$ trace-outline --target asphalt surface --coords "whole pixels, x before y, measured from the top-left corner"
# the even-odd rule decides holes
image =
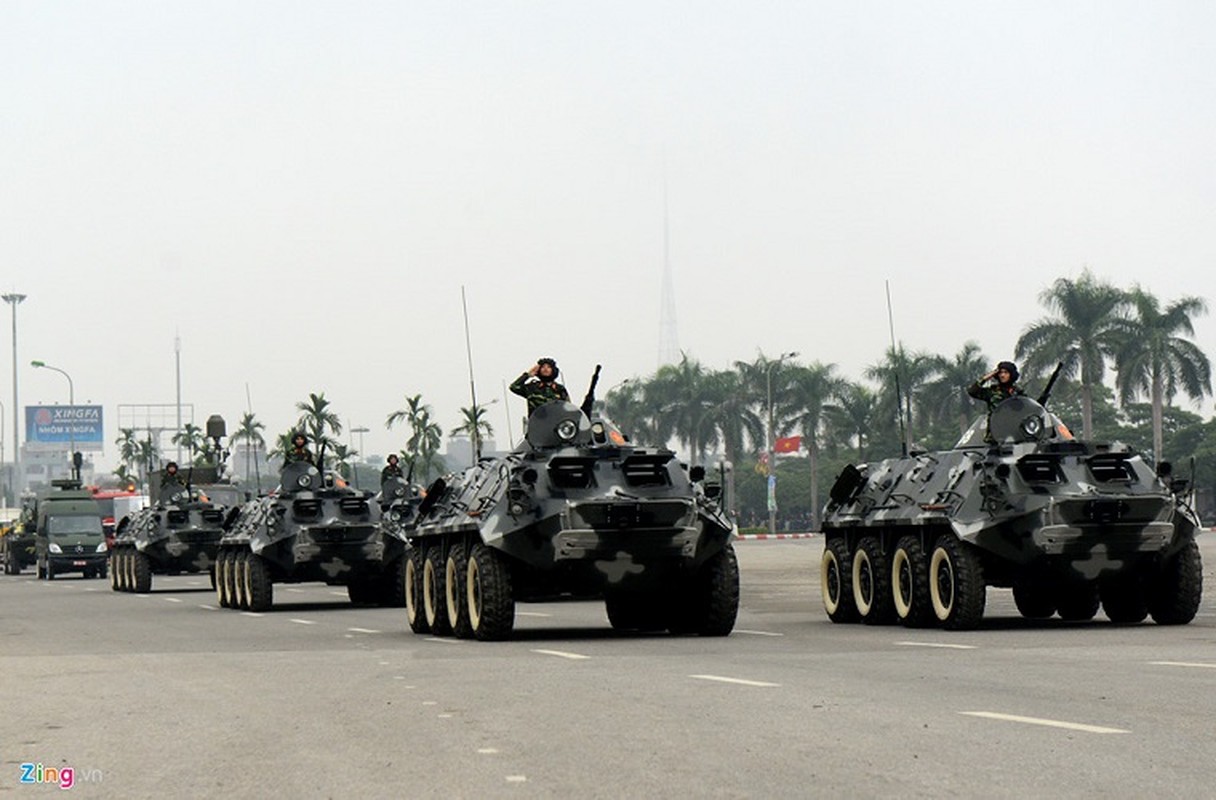
[[[435,639],[408,633],[402,609],[351,608],[342,589],[320,585],[276,586],[276,608],[261,615],[218,609],[204,576],[156,577],[151,595],[113,594],[105,581],[0,576],[0,795],[19,797],[53,790],[20,782],[22,762],[74,769],[75,794],[103,797],[900,797],[1216,797],[1216,582],[1216,535],[1201,535],[1208,592],[1198,618],[1187,627],[1113,626],[1100,615],[1091,623],[1027,622],[1018,616],[1008,591],[990,589],[984,628],[965,633],[830,624],[822,612],[817,579],[822,539],[737,542],[743,585],[742,610],[733,636],[716,639],[614,634],[599,603],[520,604],[516,639],[498,644]]]

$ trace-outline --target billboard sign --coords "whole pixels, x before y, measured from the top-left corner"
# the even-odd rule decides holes
[[[102,451],[104,443],[103,414],[101,405],[51,406],[25,406],[26,432],[26,445],[32,449],[47,450],[67,450],[74,444],[78,451]]]

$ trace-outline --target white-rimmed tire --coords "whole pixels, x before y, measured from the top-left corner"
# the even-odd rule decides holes
[[[946,534],[937,541],[930,558],[929,573],[931,601],[936,618],[946,629],[961,630],[976,628],[983,616],[986,599],[986,587],[979,557],[973,547],[950,534]]]
[[[230,568],[232,553],[228,551],[221,551],[218,555],[215,565],[216,583],[215,587],[218,605],[222,608],[232,608],[230,597],[228,593],[228,573]]]
[[[264,612],[270,610],[273,605],[273,582],[267,562],[255,553],[250,552],[245,556],[244,569],[246,577],[246,595],[248,610],[255,612]]]
[[[134,550],[131,554],[133,583],[132,588],[134,592],[144,594],[151,592],[152,580],[151,563],[147,555]]]
[[[470,624],[465,583],[467,575],[467,559],[464,544],[456,542],[449,550],[445,563],[444,591],[447,615],[454,634],[459,638],[472,638],[472,629]]]
[[[903,626],[915,628],[935,625],[937,621],[933,610],[928,577],[928,559],[918,536],[909,535],[899,538],[891,557],[891,571],[892,597],[896,617]]]
[[[820,565],[820,578],[822,598],[825,611],[832,623],[850,623],[858,621],[859,615],[854,599],[852,585],[851,557],[846,543],[843,537],[835,537],[826,542]]]
[[[406,617],[411,631],[417,634],[423,634],[428,633],[430,629],[425,617],[422,584],[424,569],[423,551],[417,547],[410,547],[405,556],[403,578],[404,582]]]
[[[857,548],[852,555],[852,583],[855,606],[863,623],[873,625],[889,624],[895,620],[895,611],[892,597],[890,564],[883,553],[880,539],[876,536],[864,536],[859,540]]]
[[[423,567],[423,610],[428,627],[433,634],[439,636],[451,634],[451,626],[448,618],[444,587],[445,561],[442,545],[436,544],[426,549]]]

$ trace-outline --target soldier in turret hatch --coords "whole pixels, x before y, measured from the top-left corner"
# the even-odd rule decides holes
[[[549,402],[570,400],[568,392],[564,386],[556,381],[560,372],[553,358],[540,358],[535,365],[518,377],[509,387],[511,392],[524,397],[527,401],[529,414],[542,405]]]
[[[387,465],[382,469],[381,476],[381,482],[382,484],[392,478],[403,478],[404,476],[399,464],[399,457],[395,454],[390,454],[387,458]]]
[[[171,461],[167,463],[162,475],[160,487],[163,493],[167,489],[171,489],[185,486],[185,482],[180,475],[178,470],[178,466],[176,462]]]
[[[302,432],[296,432],[291,438],[292,448],[285,453],[284,458],[284,467],[297,462],[302,462],[313,463],[313,456],[311,452],[307,447],[307,440],[305,436]]]
[[[1016,384],[1020,374],[1015,364],[1009,361],[1001,361],[994,370],[983,376],[970,386],[966,391],[970,396],[986,403],[990,413],[1001,401],[1014,396],[1024,396],[1025,392]],[[994,378],[996,383],[988,384]]]

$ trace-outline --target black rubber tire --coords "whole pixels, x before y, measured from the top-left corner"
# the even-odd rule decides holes
[[[118,551],[111,550],[108,558],[109,566],[110,588],[116,592],[121,590],[119,582],[120,573],[117,567],[117,562],[119,555]]]
[[[44,578],[48,581],[53,581],[55,578],[55,573],[53,563],[48,559],[44,568]]]
[[[740,597],[739,571],[736,554],[732,545],[727,543],[722,549],[707,559],[698,570],[692,581],[693,613],[689,621],[694,632],[701,636],[726,636],[731,633],[736,622]]]
[[[1153,581],[1148,597],[1148,610],[1155,622],[1162,625],[1172,625],[1187,624],[1194,619],[1202,600],[1202,560],[1197,543],[1193,539],[1180,551],[1164,563]]]
[[[931,600],[937,620],[944,628],[952,630],[967,630],[977,627],[983,616],[986,600],[986,587],[979,555],[970,544],[963,542],[950,533],[939,538],[930,556],[929,575]]]
[[[240,610],[249,610],[249,600],[247,595],[248,579],[248,551],[241,551],[236,553],[230,564],[232,603],[234,607]]]
[[[467,575],[467,560],[464,543],[456,543],[450,548],[445,562],[444,595],[447,616],[454,634],[459,638],[471,638],[473,633],[469,619],[466,583]]]
[[[605,608],[609,623],[615,630],[653,632],[667,629],[670,623],[671,609],[666,599],[659,592],[610,590],[605,593]]]
[[[1057,588],[1057,613],[1061,619],[1071,622],[1079,622],[1092,620],[1099,608],[1100,603],[1098,586],[1096,582],[1075,582],[1065,584]]]
[[[429,632],[430,628],[426,621],[423,605],[422,587],[423,563],[423,551],[419,548],[410,546],[404,559],[403,576],[405,599],[406,619],[411,631],[417,634],[424,634]]]
[[[864,536],[859,540],[857,548],[852,555],[851,568],[854,602],[862,622],[869,625],[885,625],[895,621],[895,612],[891,583],[891,564],[881,550],[881,542],[877,536]]]
[[[216,581],[216,566],[214,562],[208,569],[208,573],[210,582],[210,586],[213,591],[216,589],[217,582]]]
[[[429,629],[437,637],[451,634],[451,625],[448,619],[444,591],[445,558],[442,547],[437,544],[428,547],[425,553],[423,575],[423,609]]]
[[[937,623],[933,609],[928,580],[928,559],[918,536],[907,535],[897,541],[891,559],[891,591],[896,617],[901,624],[910,628],[934,627]]]
[[[515,608],[509,566],[499,552],[480,543],[473,546],[468,558],[466,574],[466,587],[470,624],[475,638],[481,641],[506,639],[510,635],[514,626]]]
[[[248,609],[253,612],[264,612],[270,610],[273,605],[273,582],[270,570],[265,560],[255,553],[249,552],[246,557]]]
[[[231,551],[221,551],[217,557],[215,568],[216,572],[216,584],[215,589],[217,597],[217,603],[222,608],[230,608],[231,606],[227,590],[227,575],[232,554]]]
[[[1020,579],[1014,581],[1012,591],[1014,602],[1019,612],[1024,618],[1039,620],[1048,619],[1056,613],[1058,605],[1055,592],[1044,583],[1042,579]]]
[[[224,589],[228,598],[228,607],[240,610],[239,598],[236,593],[236,581],[240,552],[234,552],[229,555],[223,577],[224,579]]]
[[[854,599],[852,585],[851,556],[843,537],[834,537],[826,541],[820,565],[820,575],[821,593],[825,611],[832,623],[856,623],[860,618]]]
[[[151,591],[152,579],[150,559],[143,553],[136,551],[132,553],[133,562],[132,571],[134,579],[132,588],[135,593],[146,594]]]
[[[404,568],[407,560],[404,556],[395,562],[384,574],[379,583],[376,602],[383,607],[391,607],[400,608],[406,605],[404,581]]]
[[[352,604],[363,606],[379,605],[383,592],[381,585],[365,578],[347,585],[348,596]]]
[[[1107,579],[1101,583],[1099,593],[1103,612],[1112,623],[1124,625],[1137,624],[1144,621],[1148,615],[1148,607],[1144,589],[1138,575],[1133,574]]]

